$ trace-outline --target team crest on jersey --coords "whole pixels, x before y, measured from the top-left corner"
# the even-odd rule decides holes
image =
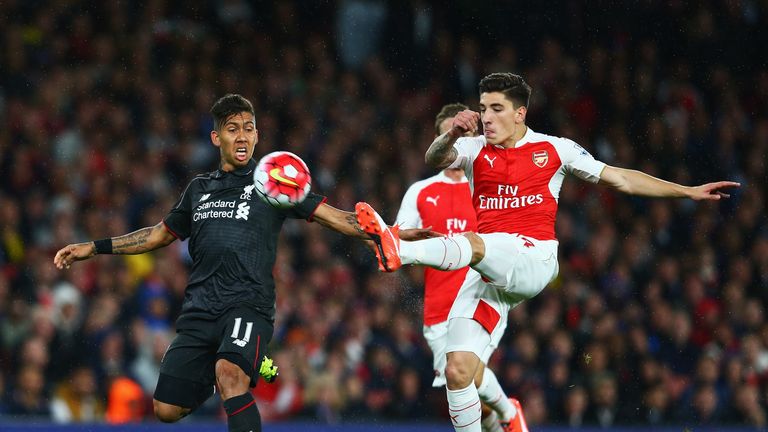
[[[541,151],[537,151],[533,152],[532,157],[533,163],[540,168],[542,168],[547,165],[548,159],[548,153],[545,149]]]

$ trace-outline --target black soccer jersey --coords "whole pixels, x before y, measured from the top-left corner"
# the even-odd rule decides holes
[[[231,172],[217,171],[197,176],[190,182],[174,207],[164,219],[165,225],[173,235],[180,239],[189,238],[189,252],[193,261],[181,314],[191,313],[215,317],[234,305],[249,304],[264,314],[267,319],[273,320],[275,312],[275,292],[272,272],[275,261],[278,236],[285,218],[301,218],[309,220],[318,206],[324,201],[325,197],[312,193],[300,204],[288,210],[277,209],[265,203],[256,196],[252,176],[256,163],[252,159],[247,166]]]

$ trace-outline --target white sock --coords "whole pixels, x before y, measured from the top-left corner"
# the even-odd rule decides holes
[[[479,398],[496,412],[503,421],[511,420],[516,414],[516,407],[511,403],[501,387],[493,371],[486,367],[484,370],[482,382],[478,390]]]
[[[400,256],[403,264],[420,264],[443,270],[455,270],[469,265],[472,257],[472,247],[468,239],[462,235],[456,235],[458,236],[434,238],[410,242],[400,241]]]
[[[467,388],[456,390],[451,390],[446,387],[449,412],[454,428],[456,432],[481,432],[481,406],[476,387],[473,382]]]
[[[482,419],[481,428],[482,432],[504,432],[501,426],[498,415],[495,411],[490,411],[490,414]]]

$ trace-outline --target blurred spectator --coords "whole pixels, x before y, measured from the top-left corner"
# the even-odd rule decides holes
[[[43,372],[38,366],[32,365],[22,365],[16,375],[14,385],[8,395],[6,406],[6,410],[7,414],[12,416],[35,417],[43,420],[50,419],[51,413],[48,401],[45,394],[45,380]]]
[[[585,388],[581,386],[573,386],[568,389],[564,397],[562,412],[562,417],[558,420],[572,428],[581,428],[586,422],[587,411],[589,406],[589,399],[588,394]]]
[[[673,420],[673,413],[670,412],[671,402],[669,393],[661,383],[646,390],[643,396],[643,404],[640,409],[636,420],[637,423],[651,425],[662,425],[671,423]]]
[[[95,375],[92,369],[83,365],[73,369],[68,380],[60,383],[54,391],[51,404],[52,421],[59,423],[78,423],[102,421],[104,417],[105,407],[98,389]]]
[[[591,399],[592,403],[587,414],[587,422],[596,424],[603,428],[610,428],[619,424],[625,423],[627,419],[622,412],[618,397],[618,391],[616,378],[609,374],[602,374],[592,379],[591,388]]]
[[[142,339],[138,344],[136,356],[130,366],[131,374],[142,387],[146,394],[154,394],[159,374],[161,361],[172,339],[172,334],[165,330],[143,329],[143,335]]]
[[[722,412],[719,407],[721,402],[713,385],[707,384],[703,384],[693,389],[689,405],[682,405],[685,407],[681,411],[679,420],[685,424],[700,426],[709,426],[716,425],[721,420]]]
[[[736,423],[752,426],[758,429],[765,429],[768,424],[768,418],[765,407],[761,402],[757,387],[753,385],[746,384],[739,387],[736,391],[730,405],[730,421]]]
[[[110,380],[110,382],[107,393],[106,421],[111,424],[135,423],[143,420],[148,412],[147,407],[148,399],[140,386],[136,382],[125,376],[119,376]]]

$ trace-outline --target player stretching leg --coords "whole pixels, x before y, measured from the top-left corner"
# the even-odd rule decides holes
[[[462,170],[449,168],[430,178],[416,182],[407,191],[403,198],[397,217],[397,225],[402,228],[419,228],[427,226],[438,232],[451,236],[477,230],[477,222],[468,182]],[[423,333],[433,354],[433,364],[435,372],[434,387],[446,386],[445,373],[448,324],[448,314],[468,271],[475,272],[467,267],[454,271],[448,272],[426,267],[424,274],[424,300]],[[481,357],[481,361],[474,378],[483,409],[481,424],[483,432],[503,432],[499,419],[515,419],[520,426],[520,430],[524,430],[525,421],[518,401],[505,395],[493,371],[485,367],[491,355],[496,348],[506,326],[507,316],[501,316],[502,322],[491,336],[491,343]],[[450,129],[455,115],[468,108],[461,104],[450,104],[443,107],[436,117],[435,126],[436,136],[441,135]]]
[[[469,266],[476,271],[477,277],[467,276],[449,314],[449,323],[446,374],[449,407],[455,412],[454,427],[456,431],[479,431],[480,409],[467,409],[479,405],[478,393],[472,381],[484,351],[491,342],[491,336],[511,307],[538,294],[558,273],[557,242],[554,229],[559,191],[567,173],[586,181],[607,185],[628,194],[652,197],[687,198],[698,200],[718,200],[729,196],[720,189],[739,186],[736,182],[724,181],[689,187],[659,179],[639,171],[610,166],[596,160],[578,144],[570,140],[534,132],[525,124],[531,89],[520,76],[510,73],[492,73],[479,82],[480,113],[467,110],[457,114],[449,131],[435,139],[425,154],[426,163],[437,168],[464,168],[473,192],[473,202],[478,218],[478,233],[414,242],[399,242],[368,203],[360,203],[355,207],[359,223],[377,244],[377,257],[385,271],[394,271],[403,264],[419,264],[441,269],[454,269]],[[477,137],[462,137],[467,132],[475,132],[478,120],[482,121],[484,135]]]
[[[198,407],[212,394],[215,385],[221,394],[230,432],[261,432],[260,415],[249,389],[255,385],[261,367],[275,371],[262,361],[265,349],[272,337],[275,312],[275,289],[272,275],[279,231],[286,218],[299,218],[314,221],[343,234],[367,239],[351,212],[344,212],[325,204],[325,197],[310,193],[303,202],[288,210],[278,210],[253,196],[253,173],[256,163],[252,158],[258,137],[252,103],[240,95],[229,94],[218,100],[211,109],[214,123],[210,141],[220,150],[220,166],[218,170],[195,177],[187,186],[178,201],[160,223],[122,236],[69,245],[56,252],[54,263],[59,269],[68,268],[73,262],[87,259],[99,254],[140,254],[166,246],[176,240],[189,238],[189,252],[193,261],[182,309],[176,324],[177,334],[162,360],[153,402],[155,415],[163,422],[176,422]],[[425,230],[402,231],[404,238],[433,235]]]

